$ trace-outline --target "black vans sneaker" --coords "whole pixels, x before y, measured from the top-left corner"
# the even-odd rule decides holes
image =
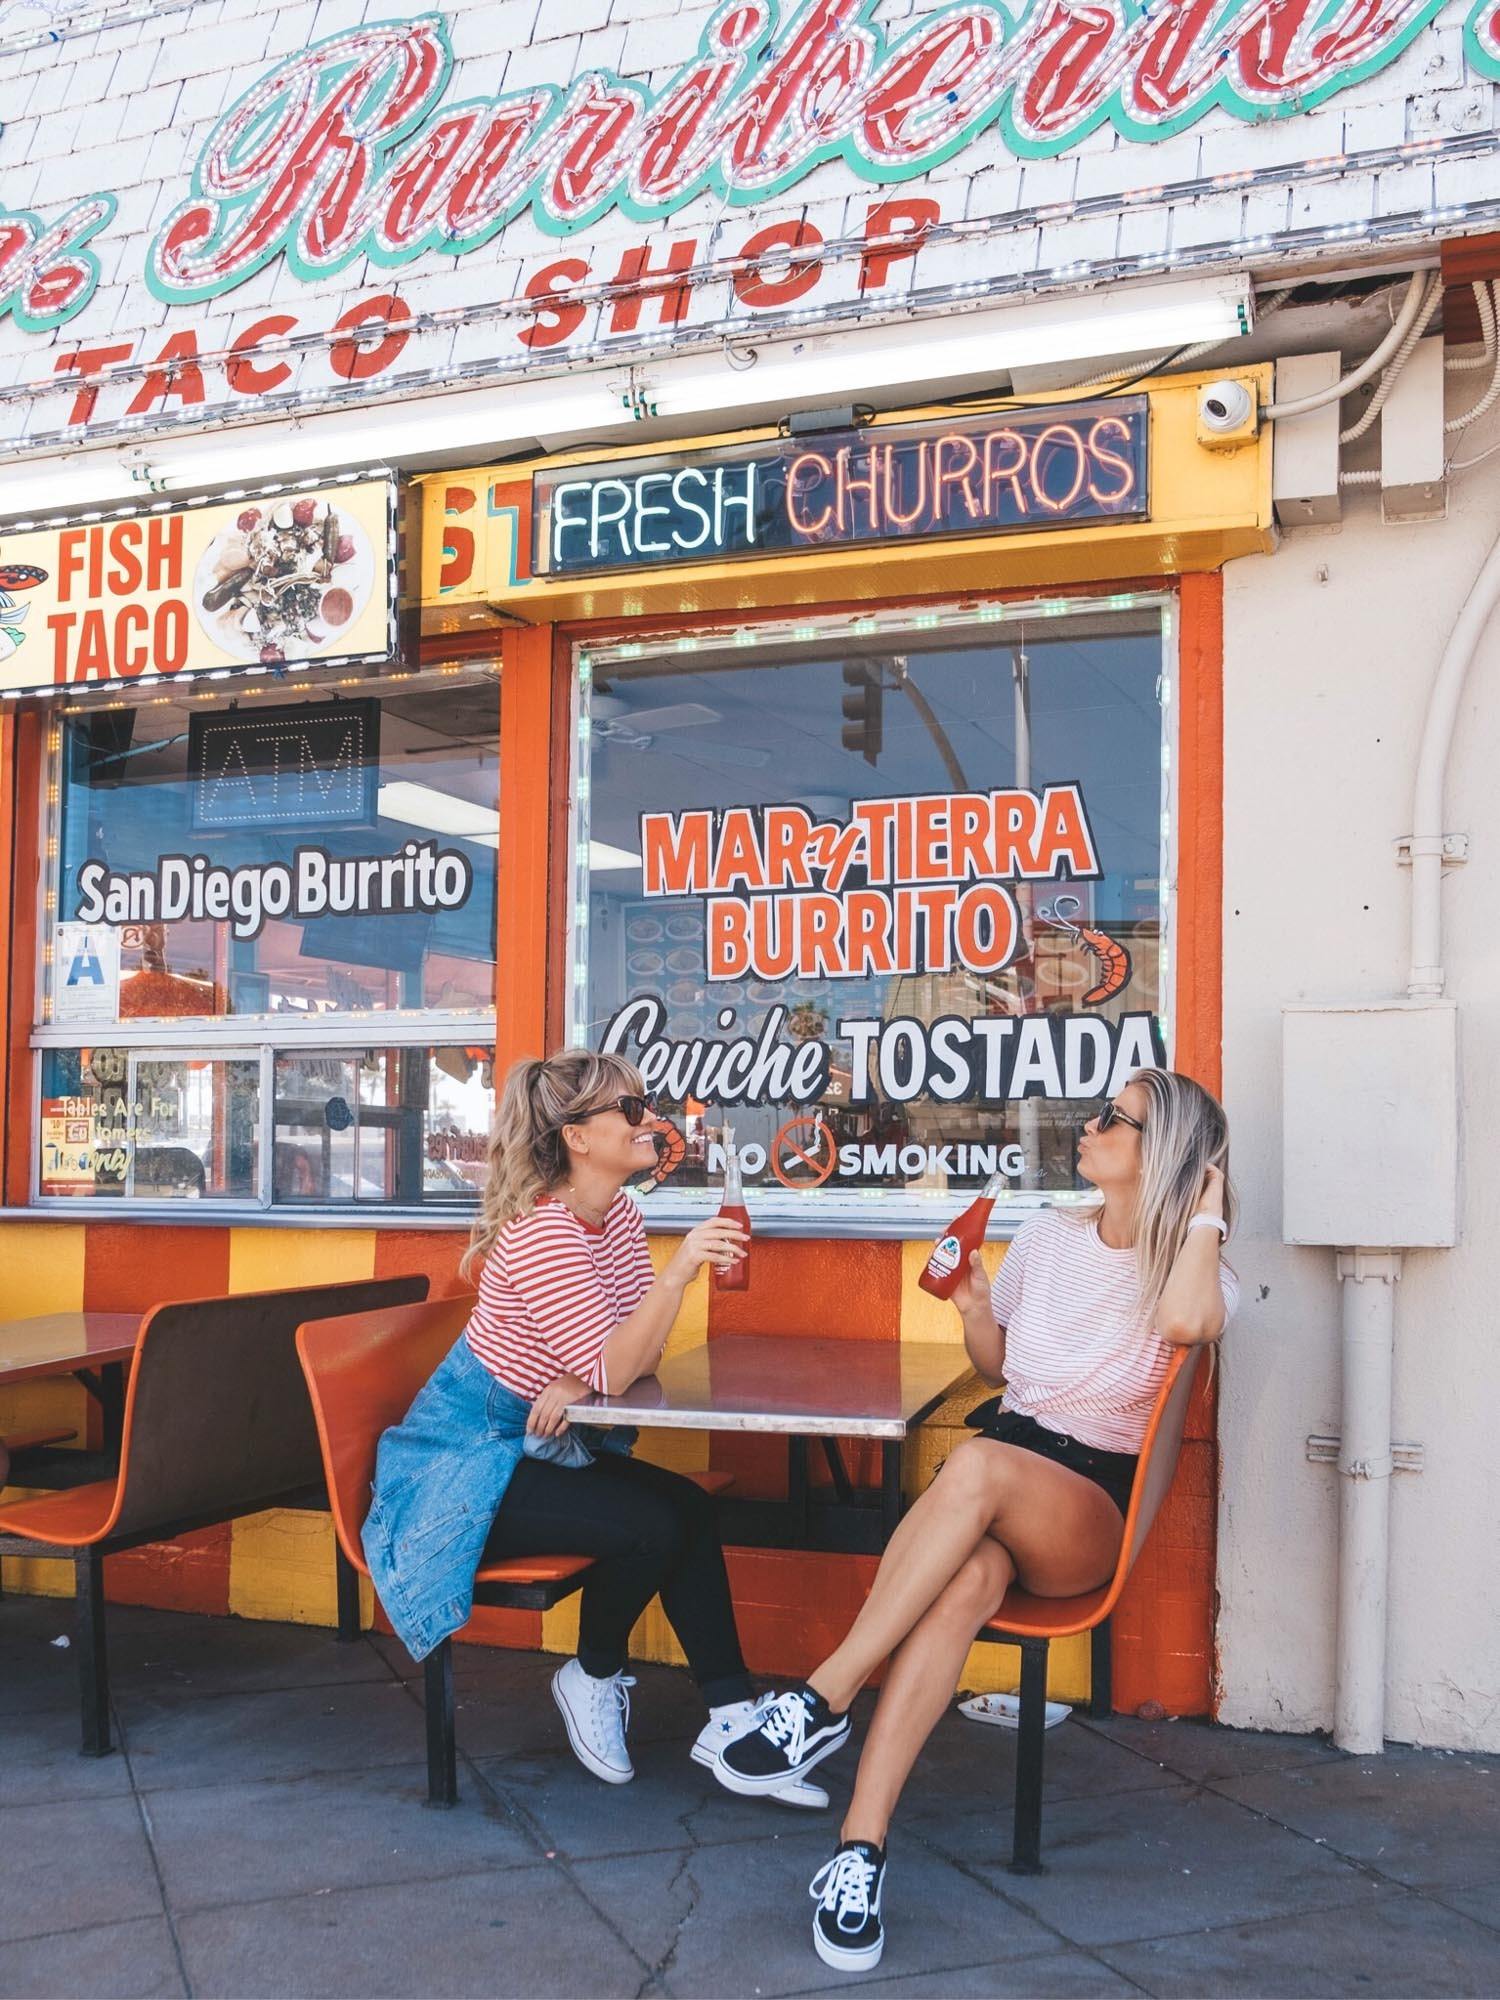
[[[848,1971],[871,1969],[880,1961],[884,1941],[880,1907],[886,1859],[885,1850],[867,1841],[847,1841],[813,1878],[809,1892],[817,1903],[812,1930],[816,1953],[826,1965]]]
[[[758,1726],[720,1750],[713,1764],[714,1774],[725,1787],[742,1795],[761,1796],[778,1792],[836,1750],[847,1740],[851,1728],[848,1714],[835,1715],[823,1698],[804,1683],[766,1702]]]

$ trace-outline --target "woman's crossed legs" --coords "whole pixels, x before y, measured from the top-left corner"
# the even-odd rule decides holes
[[[1115,1502],[1090,1480],[1038,1454],[995,1440],[975,1437],[959,1446],[892,1536],[868,1598],[843,1642],[811,1675],[808,1682],[836,1713],[844,1711],[882,1659],[890,1662],[864,1748],[842,1838],[883,1845],[893,1809],[917,1755],[953,1695],[974,1635],[997,1609],[1014,1579],[1036,1595],[1063,1597],[1095,1588],[1113,1574],[1124,1525]]]

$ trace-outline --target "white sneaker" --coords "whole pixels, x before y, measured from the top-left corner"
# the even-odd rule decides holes
[[[599,1680],[585,1673],[576,1657],[568,1660],[552,1677],[552,1694],[562,1715],[572,1749],[584,1767],[606,1783],[622,1784],[631,1780],[635,1774],[624,1742],[629,1713],[629,1688],[635,1685],[634,1677],[619,1674]]]
[[[734,1705],[705,1724],[695,1740],[690,1753],[693,1762],[712,1768],[721,1748],[737,1739],[756,1725],[762,1710],[774,1698],[766,1694],[755,1701],[748,1700]],[[775,1802],[791,1807],[810,1810],[827,1810],[830,1796],[824,1788],[806,1781],[796,1780],[768,1796]]]

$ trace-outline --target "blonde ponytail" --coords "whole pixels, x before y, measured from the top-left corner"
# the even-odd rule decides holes
[[[459,1265],[464,1279],[475,1278],[506,1223],[533,1210],[538,1200],[564,1183],[570,1166],[562,1127],[619,1095],[643,1093],[641,1074],[622,1057],[569,1048],[544,1059],[524,1059],[513,1065],[506,1077],[490,1135],[487,1154],[489,1173],[468,1247]]]

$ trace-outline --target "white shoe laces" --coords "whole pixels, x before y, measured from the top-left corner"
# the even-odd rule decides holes
[[[783,1695],[769,1707],[761,1724],[761,1732],[772,1745],[784,1749],[788,1764],[795,1765],[800,1762],[804,1745],[808,1711],[803,1695],[795,1689]]]
[[[878,1872],[877,1866],[852,1849],[843,1849],[819,1869],[810,1886],[809,1894],[826,1910],[834,1913],[837,1928],[853,1931],[861,1929],[868,1920],[870,1913],[870,1891]]]
[[[585,1674],[590,1698],[591,1721],[602,1746],[622,1761],[626,1760],[625,1733],[630,1711],[630,1698],[628,1690],[636,1684],[636,1677],[618,1674],[601,1681]]]

